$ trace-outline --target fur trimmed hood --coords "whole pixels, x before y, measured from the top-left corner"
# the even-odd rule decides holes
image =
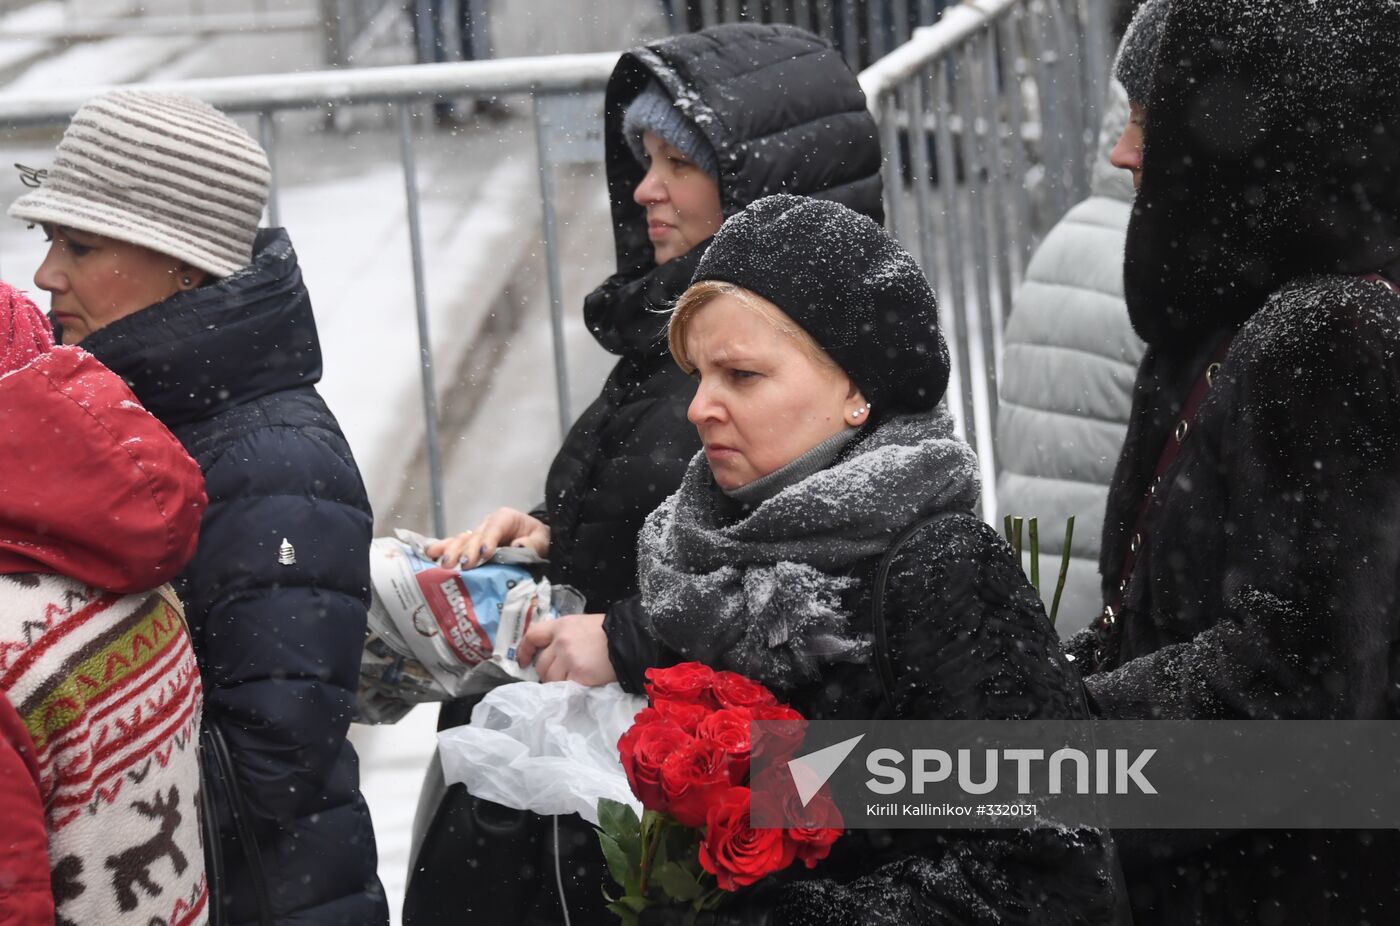
[[[1289,279],[1315,273],[1364,273],[1400,259],[1400,83],[1394,76],[1400,56],[1400,4],[1392,0],[1230,0],[1174,0],[1166,24],[1149,103],[1144,173],[1126,244],[1125,290],[1134,327],[1149,344],[1193,342],[1211,331],[1243,322]]]

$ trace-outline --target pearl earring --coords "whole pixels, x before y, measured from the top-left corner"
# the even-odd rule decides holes
[[[856,419],[866,413],[871,407],[873,403],[868,402],[864,405],[863,405],[851,413],[851,418]]]
[[[187,287],[192,286],[194,282],[190,276],[183,276],[182,279],[182,284]]]

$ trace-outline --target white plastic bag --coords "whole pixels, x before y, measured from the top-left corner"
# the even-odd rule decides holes
[[[439,732],[440,759],[447,783],[463,782],[472,795],[516,809],[528,810],[544,815],[577,813],[596,826],[598,799],[605,797],[630,805],[640,814],[643,809],[632,793],[620,763],[616,743],[647,703],[644,697],[626,694],[617,684],[587,688],[571,681],[545,684],[521,683],[495,688],[474,708],[470,724]]]

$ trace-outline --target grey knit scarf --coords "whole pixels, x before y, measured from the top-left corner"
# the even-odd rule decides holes
[[[644,608],[658,640],[685,657],[732,670],[785,691],[817,677],[823,665],[838,662],[865,662],[872,652],[868,635],[851,630],[849,613],[842,609],[842,593],[856,584],[846,573],[856,564],[883,553],[900,529],[941,511],[973,511],[980,498],[976,456],[954,433],[951,417],[942,407],[927,413],[891,417],[857,440],[840,460],[728,521],[723,513],[736,510],[716,486],[702,453],[693,458],[678,491],[649,516],[639,538],[639,579]]]

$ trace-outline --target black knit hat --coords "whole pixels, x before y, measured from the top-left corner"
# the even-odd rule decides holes
[[[943,397],[949,377],[949,354],[937,323],[937,300],[924,275],[911,256],[871,219],[835,202],[783,194],[761,198],[725,221],[698,265],[692,282],[711,280],[733,283],[770,301],[810,334],[853,380],[875,412],[928,410]]]
[[[1124,87],[1130,101],[1145,105],[1149,99],[1153,70],[1167,19],[1168,0],[1145,0],[1138,9],[1126,30],[1119,46],[1114,64],[1114,75]]]

